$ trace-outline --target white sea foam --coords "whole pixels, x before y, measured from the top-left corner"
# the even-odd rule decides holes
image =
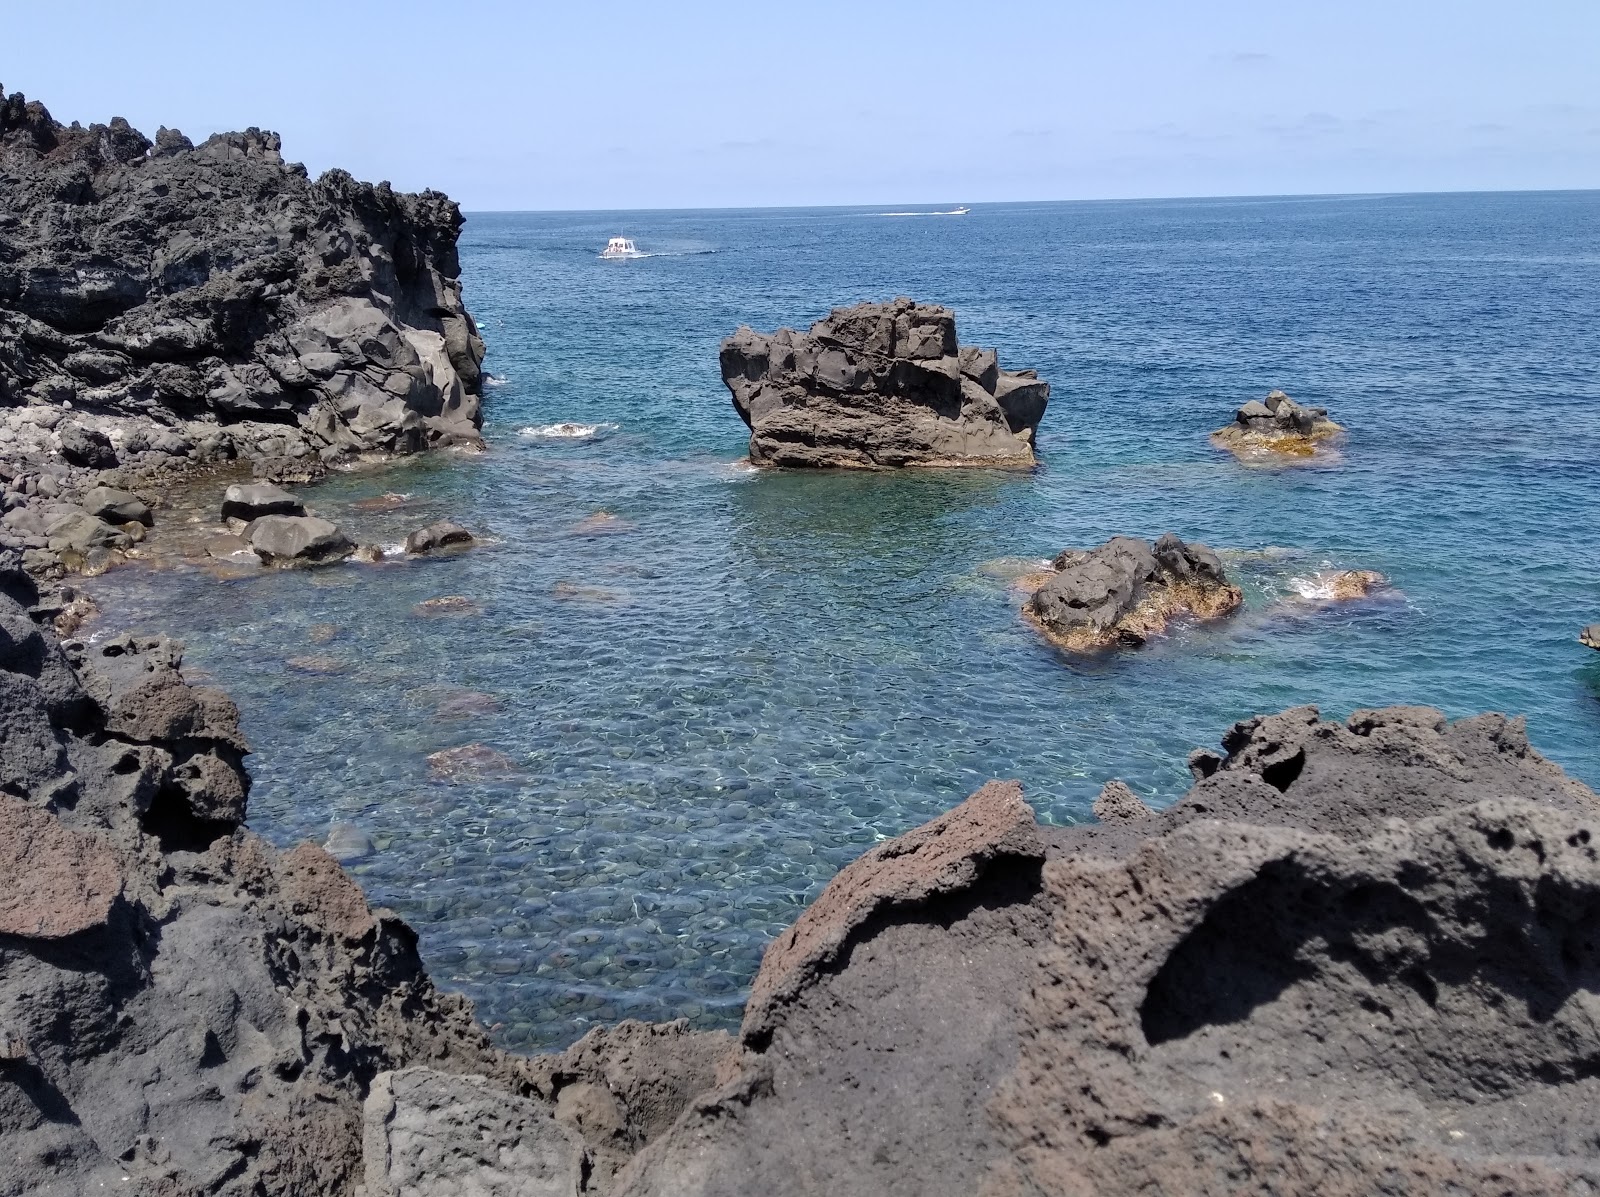
[[[1322,602],[1331,601],[1336,597],[1331,576],[1319,575],[1311,577],[1290,577],[1285,585],[1297,596],[1305,600]]]
[[[483,386],[487,388],[497,388],[508,384],[509,380],[502,376],[490,374],[485,374],[483,381]]]
[[[619,426],[614,423],[587,424],[572,422],[562,422],[543,426],[529,426],[521,429],[519,435],[531,439],[581,440],[588,441],[603,439],[618,430]]]
[[[876,215],[887,217],[941,216],[966,215],[966,211],[960,209],[952,210],[906,211],[884,212]]]

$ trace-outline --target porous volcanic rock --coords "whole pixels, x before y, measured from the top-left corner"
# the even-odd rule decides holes
[[[224,694],[183,681],[178,647],[161,639],[120,636],[94,644],[62,643],[28,609],[49,613],[13,560],[0,560],[0,953],[0,1143],[0,1193],[351,1194],[361,1179],[362,1106],[372,1079],[383,1070],[421,1064],[444,1071],[491,1070],[498,1060],[463,1000],[436,993],[421,968],[414,933],[389,912],[369,910],[359,890],[327,855],[307,844],[285,855],[242,828],[247,787],[237,710]]]
[[[1185,543],[1169,532],[1154,543],[1121,535],[1092,550],[1065,550],[1054,560],[1052,573],[1033,591],[1023,609],[1025,617],[1056,644],[1076,653],[1139,645],[1160,632],[1175,618],[1190,617],[1207,622],[1228,615],[1242,604],[1242,591],[1228,580],[1218,555],[1204,545]]]
[[[456,242],[463,221],[455,204],[436,191],[406,196],[333,169],[313,182],[302,166],[283,162],[278,135],[256,129],[216,135],[197,147],[175,130],[161,129],[153,142],[118,117],[107,125],[63,126],[40,105],[15,94],[0,100],[0,496],[8,510],[58,496],[70,501],[113,471],[115,486],[237,456],[270,463],[267,478],[313,478],[326,460],[479,442],[482,342],[461,298]],[[43,540],[24,530],[3,526],[0,547],[35,550],[26,565],[43,575],[60,565]]]
[[[900,297],[889,303],[868,303],[834,310],[804,333],[784,328],[768,336],[743,326],[721,343],[721,371],[737,411],[751,429],[749,457],[757,465],[874,468],[909,466],[979,466],[1028,467],[1034,463],[1034,435],[1048,402],[1049,386],[1030,371],[1001,371],[995,351],[958,345],[953,312]]]
[[[1592,922],[1600,901],[1600,798],[1529,748],[1521,721],[1488,714],[1452,723],[1423,707],[1360,711],[1341,723],[1303,707],[1237,724],[1224,738],[1225,754],[1195,754],[1196,785],[1172,808],[1131,821],[1035,828],[1014,787],[990,786],[950,815],[877,849],[838,878],[764,960],[737,1054],[719,1062],[724,1078],[618,1174],[620,1195],[961,1194],[1102,1197],[1142,1194],[1527,1194],[1582,1191],[1600,1181],[1600,1080],[1586,1064],[1600,1048],[1595,1012],[1600,953]]]
[[[1297,404],[1281,390],[1273,390],[1263,400],[1247,402],[1237,410],[1234,422],[1214,432],[1211,437],[1213,444],[1245,459],[1267,457],[1292,459],[1312,457],[1320,446],[1338,437],[1345,430],[1328,417],[1326,409]]]
[[[1153,812],[1134,792],[1125,782],[1114,779],[1105,784],[1092,806],[1092,814],[1103,823],[1122,823],[1135,822],[1149,817]]]
[[[453,547],[465,547],[472,544],[475,538],[468,529],[450,520],[441,520],[408,534],[405,541],[405,551],[412,554],[426,554],[440,548]]]

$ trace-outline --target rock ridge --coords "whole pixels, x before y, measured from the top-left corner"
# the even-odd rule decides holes
[[[332,170],[313,181],[302,166],[283,161],[278,135],[257,129],[215,135],[200,145],[164,127],[152,142],[119,117],[106,125],[62,125],[42,105],[15,94],[0,100],[0,497],[0,546],[36,550],[30,568],[45,570],[52,548],[46,526],[112,470],[110,485],[127,488],[176,470],[236,457],[252,459],[266,478],[310,481],[331,460],[480,443],[483,342],[462,300],[457,240],[463,221],[457,206],[438,191],[409,195]]]

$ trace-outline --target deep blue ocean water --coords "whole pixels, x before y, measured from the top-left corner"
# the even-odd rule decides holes
[[[471,215],[461,244],[466,294],[490,344],[485,456],[445,455],[333,480],[308,497],[360,539],[392,543],[431,518],[451,515],[499,543],[441,560],[220,581],[200,571],[119,570],[92,584],[112,626],[178,632],[191,661],[236,695],[255,749],[251,826],[278,842],[323,838],[332,822],[358,824],[380,849],[352,868],[371,896],[412,920],[437,979],[469,992],[507,1045],[560,1046],[595,1022],[633,1015],[732,1026],[763,949],[841,865],[872,844],[940,813],[990,777],[1020,777],[1043,819],[1080,821],[1103,781],[1118,776],[1158,804],[1186,789],[1185,754],[1247,715],[1314,701],[1328,713],[1397,702],[1526,713],[1534,744],[1590,784],[1600,784],[1600,656],[1575,643],[1579,626],[1600,619],[1600,192],[1043,204],[983,207],[964,217],[886,217],[865,209]],[[962,341],[998,347],[1003,366],[1036,368],[1053,384],[1036,473],[756,474],[738,465],[746,437],[717,374],[717,342],[739,324],[804,326],[836,305],[900,294],[954,307]],[[1241,617],[1089,664],[1065,659],[1021,623],[1002,562],[1167,529],[1220,548],[1248,591]],[[1340,462],[1293,469],[1246,468],[1206,442],[1239,403],[1277,386],[1349,427]],[[1338,609],[1294,602],[1296,585],[1327,568],[1379,569],[1399,593]],[[430,779],[426,754],[478,741],[512,758],[512,774],[456,783]],[[420,617],[414,604],[447,593],[476,599],[481,615]],[[592,442],[525,434],[560,421],[613,426]],[[465,691],[492,694],[498,709],[462,718],[438,712]],[[653,256],[607,263],[596,252],[620,233]],[[374,514],[352,504],[388,490],[413,496],[403,510]],[[313,676],[285,664],[306,653],[334,657],[344,672]]]

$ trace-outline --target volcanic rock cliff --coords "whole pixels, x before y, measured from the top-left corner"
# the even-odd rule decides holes
[[[8,509],[88,488],[93,472],[119,466],[147,472],[165,465],[240,456],[262,459],[268,474],[311,474],[321,462],[355,454],[412,452],[436,445],[477,443],[483,344],[462,302],[456,242],[463,220],[455,204],[436,191],[407,196],[333,170],[312,181],[302,166],[283,162],[278,135],[258,130],[215,135],[197,147],[177,131],[161,128],[153,142],[119,118],[106,125],[62,126],[40,105],[15,94],[0,101],[0,477]]]
[[[743,327],[721,344],[721,373],[741,417],[751,429],[750,460],[758,465],[872,468],[911,466],[1032,466],[1034,435],[1048,403],[1049,386],[1030,371],[1001,371],[995,351],[958,345],[954,315],[948,309],[900,298],[886,304],[869,303],[838,309],[803,333],[783,328],[768,336]]]

